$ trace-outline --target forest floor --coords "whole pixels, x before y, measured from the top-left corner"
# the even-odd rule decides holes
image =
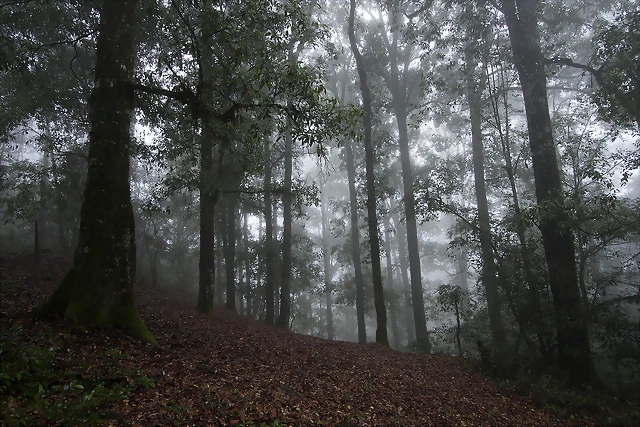
[[[219,309],[211,317],[194,311],[195,303],[162,292],[136,287],[136,301],[143,320],[158,342],[158,346],[138,343],[117,330],[88,331],[62,322],[42,322],[25,314],[49,295],[64,276],[70,260],[51,256],[36,258],[24,254],[0,257],[0,344],[4,367],[0,372],[0,406],[4,425],[124,425],[147,426],[174,425],[301,426],[512,426],[571,425],[574,421],[557,418],[536,407],[529,398],[500,393],[490,380],[470,370],[454,358],[394,351],[377,345],[332,341],[282,331]]]

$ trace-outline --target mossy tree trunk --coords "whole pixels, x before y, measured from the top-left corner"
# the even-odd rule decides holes
[[[90,100],[90,112],[91,129],[89,145],[87,181],[80,216],[79,242],[75,253],[74,264],[49,300],[37,309],[41,314],[62,316],[79,324],[95,327],[110,325],[122,327],[135,337],[147,342],[156,342],[140,318],[133,300],[133,286],[136,262],[134,214],[131,202],[129,178],[131,139],[131,116],[134,106],[134,94],[128,85],[133,72],[135,55],[134,32],[134,18],[138,0],[103,2],[95,68],[95,84]]]

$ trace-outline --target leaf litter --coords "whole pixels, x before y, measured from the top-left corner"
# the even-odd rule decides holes
[[[331,341],[280,330],[217,307],[213,316],[197,313],[194,300],[184,295],[136,286],[136,303],[141,317],[160,345],[141,344],[116,329],[79,331],[62,321],[46,324],[25,314],[48,297],[64,276],[71,260],[52,256],[36,258],[28,255],[14,254],[0,258],[0,315],[3,330],[18,322],[30,334],[36,335],[48,324],[62,343],[56,361],[62,367],[72,355],[75,363],[84,363],[89,369],[107,374],[115,366],[139,370],[154,381],[155,387],[136,387],[127,398],[116,402],[103,410],[112,417],[111,425],[151,426],[172,425],[213,426],[244,425],[337,426],[514,426],[569,425],[573,421],[558,418],[536,407],[528,397],[500,393],[488,379],[464,366],[456,359],[443,356],[398,352],[378,345]],[[113,378],[113,383],[133,381],[129,378]],[[47,422],[64,424],[64,418]]]

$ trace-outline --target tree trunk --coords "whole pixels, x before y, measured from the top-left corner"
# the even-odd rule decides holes
[[[282,253],[281,278],[280,289],[280,309],[277,321],[277,327],[288,330],[291,312],[291,295],[290,286],[292,263],[291,257],[292,245],[292,175],[293,155],[292,138],[291,133],[287,131],[285,135],[285,166],[284,183],[283,206],[283,230]]]
[[[236,195],[232,194],[228,194],[225,198],[225,225],[223,243],[225,258],[226,284],[226,298],[225,309],[236,312],[236,277],[235,273],[236,237]]]
[[[147,342],[156,342],[143,323],[134,304],[133,289],[136,261],[134,212],[132,208],[129,177],[131,142],[131,117],[134,106],[134,95],[129,86],[135,63],[134,24],[138,0],[124,0],[116,2],[106,2],[102,5],[95,66],[95,83],[90,100],[90,115],[91,129],[89,145],[87,178],[80,216],[79,240],[72,267],[49,300],[36,310],[42,314],[59,315],[78,323],[97,327],[111,325],[122,327],[135,337]]]
[[[274,268],[273,282],[274,286],[274,325],[276,320],[279,316],[280,306],[279,302],[280,298],[280,278],[282,262],[282,259],[278,251],[279,244],[278,233],[279,235],[278,226],[278,208],[277,199],[272,202],[274,202],[272,217],[273,217],[273,240],[272,244],[273,246]]]
[[[221,231],[218,231],[218,235],[215,238],[214,260],[215,264],[214,272],[215,296],[215,301],[218,306],[223,305],[224,289],[224,283],[222,279],[224,251],[222,239],[221,235]],[[224,222],[223,217],[224,213],[222,210],[218,210],[217,214],[218,230],[225,230],[223,226]]]
[[[251,258],[249,250],[248,216],[246,209],[243,214],[243,239],[244,245],[245,267],[245,278],[244,283],[245,287],[244,291],[246,303],[246,316],[251,317],[253,313],[252,310],[252,300],[253,292],[251,284]]]
[[[387,82],[392,98],[392,105],[397,122],[400,159],[402,168],[403,196],[406,224],[410,275],[411,291],[413,307],[414,322],[416,333],[416,343],[418,348],[428,353],[431,348],[427,326],[424,299],[424,293],[422,285],[420,258],[413,186],[413,176],[409,148],[409,141],[407,123],[407,90],[404,75],[401,82],[398,71],[400,65],[404,65],[404,73],[408,71],[408,62],[400,64],[398,59],[397,36],[395,32],[393,42],[388,44],[389,50],[390,76]],[[405,58],[410,58],[410,54],[405,53]],[[397,13],[394,13],[394,17],[398,18]],[[410,49],[409,45],[404,49]]]
[[[513,60],[519,75],[524,99],[535,180],[537,201],[543,212],[540,218],[540,226],[549,274],[550,285],[553,296],[558,344],[559,368],[569,373],[570,379],[575,385],[596,381],[584,311],[577,282],[574,240],[567,223],[567,214],[564,210],[562,185],[553,137],[547,97],[546,77],[540,43],[537,12],[538,0],[502,0],[502,9],[508,26],[513,54]]]
[[[400,221],[397,217],[395,205],[393,198],[390,198],[390,209],[392,214],[392,218],[396,232],[396,237],[398,248],[399,267],[401,272],[404,301],[404,309],[408,343],[412,343],[415,342],[415,332],[414,319],[412,315],[411,298],[411,291],[408,273],[408,264],[406,250],[406,236],[401,225]]]
[[[33,221],[34,239],[34,254],[37,258],[40,254],[40,241],[39,224],[38,220]]]
[[[482,281],[485,286],[492,342],[495,347],[500,347],[507,343],[501,309],[501,302],[498,287],[497,269],[494,261],[489,211],[486,190],[484,171],[484,158],[480,100],[481,90],[476,87],[474,72],[476,65],[474,50],[476,46],[469,46],[465,52],[467,83],[467,92],[466,97],[470,110],[472,153],[474,176],[474,181],[478,213],[479,241],[480,239],[482,266]],[[475,40],[476,36],[472,34],[469,38]]]
[[[388,341],[386,323],[386,311],[381,271],[380,250],[377,221],[375,178],[374,174],[375,156],[372,138],[372,115],[371,96],[367,81],[367,74],[364,61],[358,49],[355,33],[355,12],[356,4],[355,0],[350,0],[349,31],[349,38],[352,51],[356,61],[363,101],[364,117],[364,134],[367,198],[367,208],[369,232],[370,237],[373,283],[377,325],[376,332],[376,343],[388,346]]]
[[[265,268],[266,272],[265,283],[265,319],[267,324],[273,325],[275,320],[274,311],[274,264],[275,260],[274,253],[273,235],[272,200],[271,190],[272,168],[270,142],[268,138],[264,138],[264,159],[265,163],[264,174],[264,207],[265,229],[266,236],[265,240]]]
[[[351,244],[351,256],[354,267],[354,275],[356,291],[356,310],[358,334],[358,343],[366,343],[366,329],[364,299],[364,282],[362,268],[360,249],[360,239],[358,215],[357,194],[355,183],[355,163],[351,140],[346,137],[344,144],[347,160],[347,170],[350,199],[350,222]]]
[[[327,338],[330,340],[335,340],[334,331],[332,307],[332,288],[331,279],[332,275],[331,268],[331,257],[329,241],[329,229],[326,211],[328,202],[327,197],[321,177],[320,181],[321,201],[322,231],[323,247],[324,280],[325,286],[326,315],[327,331]]]
[[[384,217],[385,235],[386,269],[387,285],[387,289],[393,292],[394,287],[391,248],[390,232],[391,224],[390,226],[389,214]],[[393,348],[397,350],[401,348],[397,316],[396,312],[395,301],[391,301],[389,305],[390,318],[393,338]]]
[[[199,181],[200,203],[200,248],[199,271],[199,289],[197,311],[208,313],[213,311],[215,267],[214,250],[215,226],[215,207],[219,194],[214,175],[214,163],[213,156],[214,138],[213,125],[208,121],[212,119],[208,114],[202,114],[202,126],[200,138],[200,174]],[[206,104],[210,104],[215,97],[213,84],[214,72],[212,65],[212,59],[210,54],[201,55],[200,62],[203,89],[201,99]],[[202,38],[200,49],[203,52],[209,52],[208,40]],[[206,10],[209,6],[203,3],[200,18],[204,22],[207,18]],[[218,159],[220,165],[223,159]]]
[[[355,183],[355,162],[351,139],[347,137],[343,140],[346,153],[346,164],[350,202],[350,222],[351,244],[351,256],[354,268],[354,274],[356,293],[356,310],[358,334],[358,339],[359,343],[366,343],[366,330],[364,300],[364,283],[362,271],[360,248],[360,240],[358,214],[357,193]],[[346,88],[348,83],[349,67],[347,63],[344,69],[341,87],[341,104],[344,105],[346,101]]]

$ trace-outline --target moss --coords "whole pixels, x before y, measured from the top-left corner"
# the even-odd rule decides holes
[[[129,277],[129,272],[124,265],[117,268],[104,268],[98,256],[106,256],[97,252],[87,254],[76,261],[79,265],[72,268],[52,295],[47,302],[36,308],[35,313],[44,316],[54,316],[63,317],[78,325],[93,327],[115,326],[123,329],[133,337],[147,343],[157,344],[155,340],[144,324],[135,306],[132,291],[132,281]]]
[[[153,336],[146,327],[135,306],[133,301],[133,297],[129,294],[120,306],[118,311],[113,309],[109,323],[121,327],[129,332],[134,337],[146,343],[150,343],[156,345],[157,343]]]

